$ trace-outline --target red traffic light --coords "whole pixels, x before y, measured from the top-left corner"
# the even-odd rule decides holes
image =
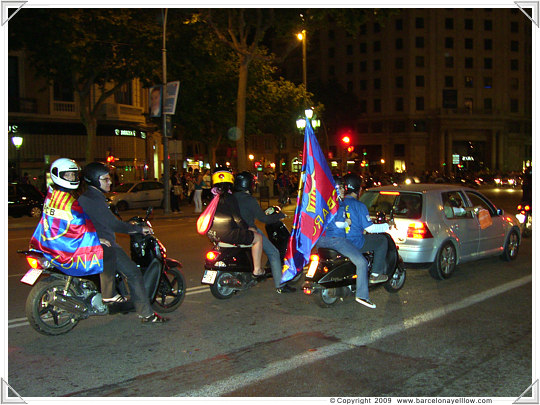
[[[348,152],[351,153],[354,151],[354,146],[349,146],[347,149]]]
[[[107,163],[114,163],[115,159],[113,155],[108,155],[106,159]]]
[[[344,144],[349,144],[351,140],[349,136],[346,135],[341,138],[343,139],[341,139]]]

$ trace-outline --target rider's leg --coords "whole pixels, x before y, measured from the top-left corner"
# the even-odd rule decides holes
[[[262,235],[262,242],[263,250],[267,256],[270,263],[272,274],[274,281],[275,287],[278,288],[281,286],[282,264],[279,251],[265,235],[258,229],[258,233]]]
[[[385,235],[381,234],[364,234],[365,241],[363,246],[361,250],[363,252],[373,251],[374,255],[372,269],[372,274],[377,274],[379,275],[388,274],[386,267],[386,258],[388,247],[388,242]]]
[[[264,270],[261,265],[262,259],[263,244],[262,241],[262,235],[255,231],[253,233],[254,235],[253,244],[251,249],[253,261],[254,269],[253,273],[256,277],[264,274]]]

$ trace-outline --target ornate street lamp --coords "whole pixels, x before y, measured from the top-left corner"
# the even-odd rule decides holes
[[[20,156],[20,147],[22,146],[23,142],[23,137],[16,135],[18,136],[14,136],[11,138],[12,142],[16,149],[16,157],[17,161],[16,166],[17,177],[20,182],[21,177]]]

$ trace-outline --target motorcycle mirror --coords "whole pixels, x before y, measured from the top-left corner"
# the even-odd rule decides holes
[[[146,215],[144,221],[146,222],[150,217],[153,212],[153,207],[151,206],[149,206],[147,210]]]

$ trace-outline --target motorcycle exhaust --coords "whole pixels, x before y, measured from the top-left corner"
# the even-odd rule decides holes
[[[82,302],[75,298],[68,296],[62,294],[57,291],[51,303],[51,305],[55,306],[68,312],[80,315],[86,314],[88,311],[88,307]]]

